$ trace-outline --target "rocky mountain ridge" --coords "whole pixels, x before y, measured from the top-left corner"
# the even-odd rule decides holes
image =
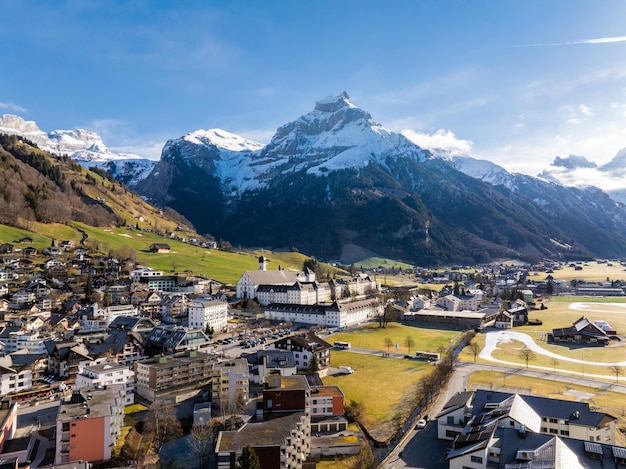
[[[234,149],[226,148],[206,132],[200,141],[191,134],[168,142],[164,148],[161,159],[149,176],[135,186],[138,191],[156,204],[170,206],[190,219],[200,230],[245,246],[296,248],[323,257],[350,261],[348,251],[356,256],[376,254],[416,263],[473,262],[508,256],[539,257],[618,255],[626,246],[626,212],[624,206],[613,201],[601,190],[568,188],[537,178],[511,174],[496,165],[489,165],[489,177],[477,169],[486,167],[469,158],[451,158],[448,153],[422,149],[402,135],[389,131],[373,120],[370,114],[352,104],[347,93],[317,101],[313,111],[279,128],[267,146],[247,142]]]

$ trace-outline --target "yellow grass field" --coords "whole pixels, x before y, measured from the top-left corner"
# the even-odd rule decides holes
[[[396,323],[389,323],[386,328],[380,328],[377,323],[369,323],[353,331],[334,334],[324,339],[331,344],[335,341],[351,342],[353,348],[375,350],[377,355],[358,353],[348,350],[331,350],[331,362],[333,367],[349,366],[355,370],[354,374],[330,376],[323,379],[324,384],[338,385],[346,395],[346,404],[352,400],[363,404],[365,412],[363,423],[373,435],[386,439],[399,413],[404,412],[417,383],[423,375],[431,369],[432,364],[401,358],[386,358],[381,356],[383,352],[387,352],[384,339],[389,339],[393,344],[388,351],[403,354],[414,354],[416,350],[435,351],[449,345],[459,337],[459,331],[452,331],[408,326]],[[411,338],[414,344],[410,351],[407,345],[407,337]],[[398,350],[394,349],[397,342]]]
[[[617,370],[611,368],[614,364],[626,362],[626,301],[619,303],[615,302],[607,303],[571,301],[571,297],[568,301],[547,301],[548,310],[531,311],[530,318],[543,320],[542,326],[526,326],[513,328],[512,333],[525,333],[545,351],[558,355],[558,357],[552,357],[537,353],[528,363],[529,367],[543,367],[557,372],[562,371],[569,374],[592,375],[607,381],[614,381],[618,378],[621,382],[626,381],[626,366]],[[621,341],[613,341],[606,347],[583,346],[572,344],[547,344],[546,334],[556,328],[569,326],[583,315],[590,320],[605,320],[618,331]],[[514,338],[507,342],[499,342],[491,357],[517,366],[526,366],[526,362],[519,354],[525,345],[518,339]],[[474,338],[482,351],[486,344],[486,335],[494,330],[488,329]],[[473,352],[467,346],[461,353],[460,360],[474,361]],[[477,356],[477,362],[489,363],[493,361]]]

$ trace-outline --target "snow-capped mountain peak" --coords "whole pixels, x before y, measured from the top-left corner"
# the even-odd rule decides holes
[[[315,111],[326,112],[334,112],[338,110],[346,107],[351,108],[356,108],[356,106],[352,104],[348,95],[345,91],[339,95],[333,96],[334,95],[329,96],[322,100],[316,102]]]
[[[235,134],[216,128],[217,129],[197,130],[188,134],[183,138],[189,142],[202,145],[213,145],[220,149],[236,152],[245,151],[254,151],[259,150],[265,146],[264,144],[252,141]]]
[[[18,135],[33,142],[41,149],[56,155],[66,155],[86,167],[100,166],[104,168],[120,180],[130,185],[135,184],[149,174],[156,161],[145,159],[137,155],[117,153],[110,151],[97,133],[85,129],[63,130],[55,130],[48,133],[42,131],[34,121],[27,121],[16,115],[6,114],[0,117],[0,133],[13,134]]]

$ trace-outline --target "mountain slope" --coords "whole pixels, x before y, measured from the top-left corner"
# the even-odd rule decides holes
[[[81,129],[69,130],[57,130],[47,133],[43,131],[32,121],[27,121],[16,115],[5,114],[0,117],[0,133],[8,135],[15,135],[23,137],[37,145],[38,148],[58,156],[66,156],[86,167],[99,167],[110,173],[120,181],[129,185],[137,184],[141,179],[147,176],[157,162],[136,155],[115,153],[110,151],[103,142],[100,136],[94,132]]]
[[[99,174],[86,169],[66,157],[55,156],[36,147],[22,137],[0,133],[0,223],[18,227],[31,226],[35,223],[62,223],[80,222],[92,226],[108,227],[124,225],[140,225],[158,232],[172,231],[178,226],[186,225],[191,232],[194,228],[182,217],[170,210],[163,214],[103,172]]]
[[[269,144],[264,147],[218,130],[196,132],[168,142],[163,150],[161,159],[150,175],[136,186],[137,190],[159,205],[173,207],[191,220],[201,232],[208,232],[240,245],[279,248],[295,247],[322,257],[354,261],[349,252],[366,252],[419,264],[470,263],[511,256],[533,259],[565,255],[569,257],[618,256],[626,249],[626,211],[600,191],[567,188],[533,178],[515,178],[493,164],[489,181],[483,181],[465,174],[448,158],[420,148],[401,135],[386,130],[365,111],[355,107],[344,93],[318,102],[313,111],[279,128]],[[228,146],[225,141],[239,143]]]

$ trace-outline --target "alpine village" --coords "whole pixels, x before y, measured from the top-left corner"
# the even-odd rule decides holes
[[[0,123],[0,468],[184,468],[343,469],[416,467],[438,469],[626,468],[626,259],[619,258],[626,250],[626,209],[602,192],[552,186],[530,178],[516,191],[465,175],[454,162],[386,132],[343,93],[317,102],[312,112],[280,128],[268,146],[244,143],[238,153],[219,144],[226,131],[198,131],[170,141],[140,179],[136,161],[87,162],[60,148],[32,122],[7,114]],[[358,124],[369,132],[346,145],[363,158],[339,169],[334,159],[342,149],[320,147],[324,133],[339,134]],[[374,137],[391,146],[374,155]],[[224,176],[225,161],[239,172]],[[614,219],[614,227],[597,220]],[[539,192],[545,203],[534,204]]]

